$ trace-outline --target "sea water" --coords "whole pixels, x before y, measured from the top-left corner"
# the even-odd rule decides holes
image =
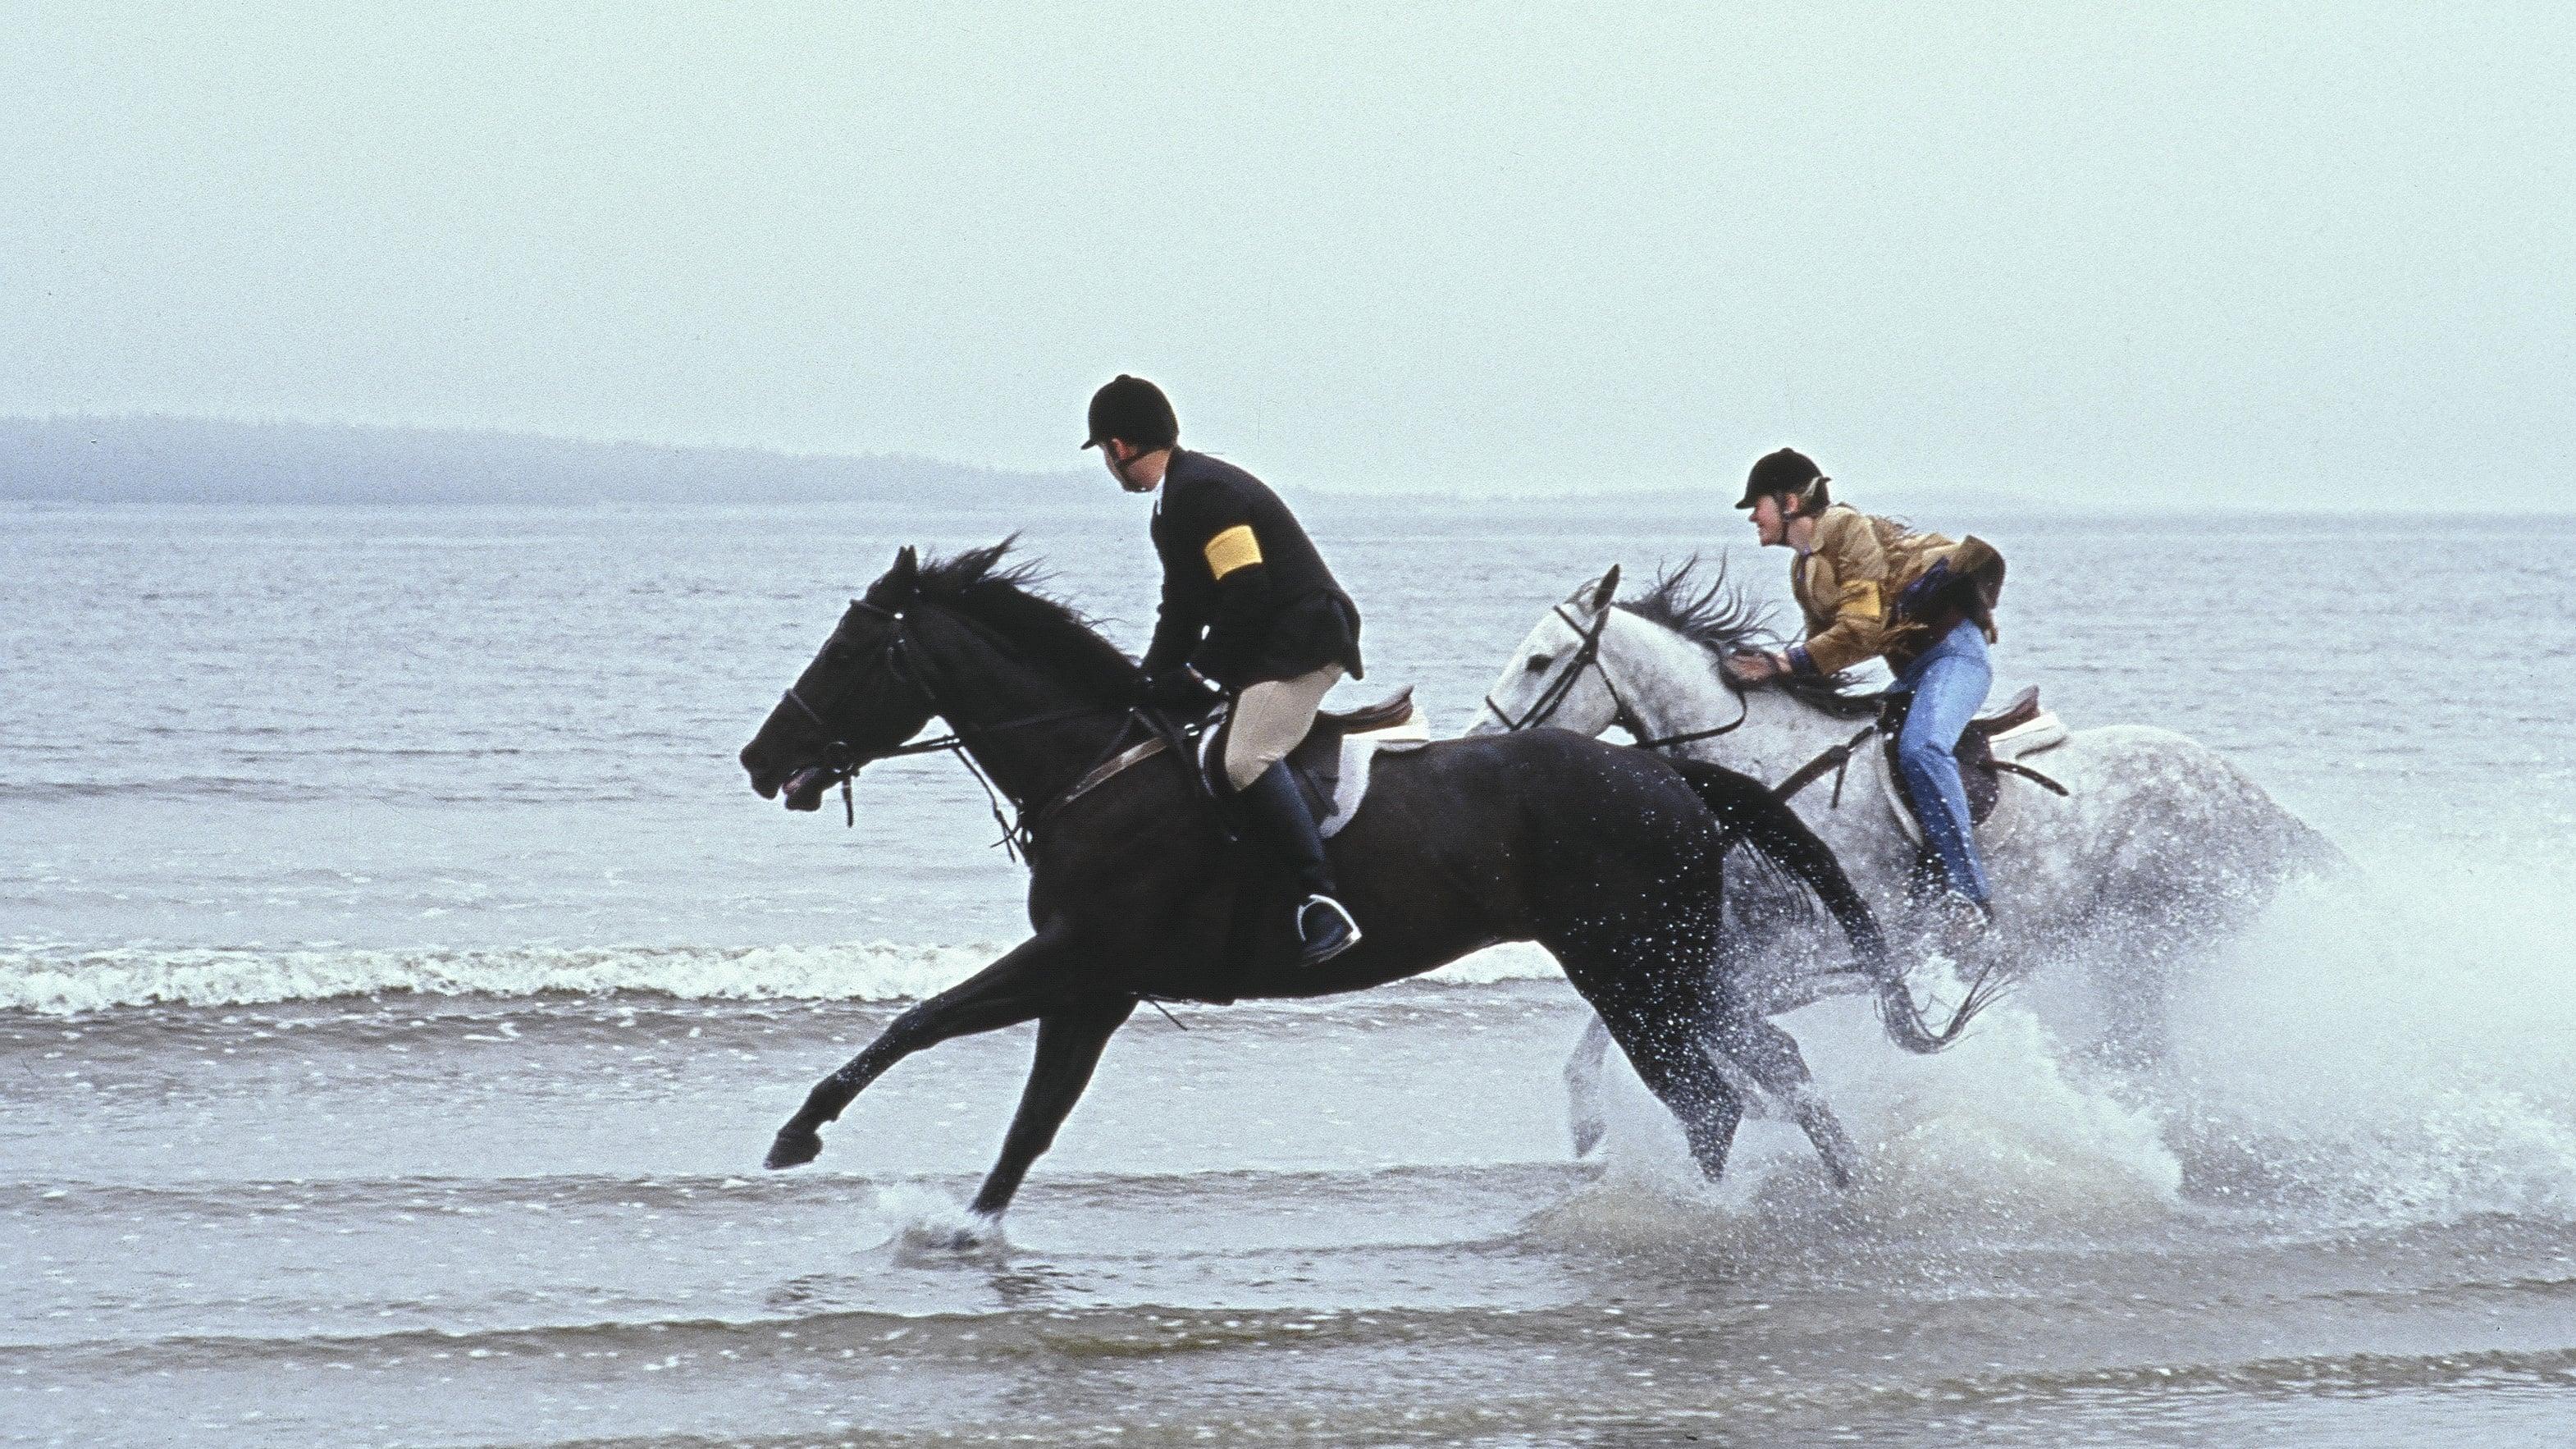
[[[886,510],[10,508],[0,528],[0,1439],[57,1444],[1348,1443],[2557,1443],[2576,1433],[2576,776],[2562,741],[2576,678],[2575,525],[2450,519],[1924,518],[1996,540],[2011,559],[1997,691],[2035,682],[2070,725],[2155,722],[2213,744],[2357,861],[2350,878],[2302,883],[2180,983],[2171,1060],[2144,1074],[2107,1070],[2036,995],[2007,1003],[1947,1055],[1902,1057],[1850,1001],[1785,1017],[1869,1160],[1861,1187],[1837,1194],[1787,1127],[1749,1124],[1726,1182],[1700,1183],[1669,1119],[1622,1076],[1600,1161],[1572,1161],[1558,1071],[1585,1015],[1540,952],[1510,948],[1362,997],[1139,1017],[997,1234],[962,1215],[1017,1096],[1027,1031],[956,1041],[905,1063],[858,1101],[803,1172],[758,1170],[777,1121],[908,1002],[962,977],[1023,934],[1022,884],[974,784],[942,757],[872,766],[858,785],[856,830],[752,796],[731,756],[898,544],[947,550],[1010,533],[1129,648],[1151,628],[1154,568],[1139,504],[1102,487],[1040,517],[1000,518],[965,498]],[[1712,493],[1705,507],[1302,499],[1309,526],[1365,611],[1369,675],[1342,699],[1409,681],[1450,734],[1545,607],[1618,562],[1633,582],[1698,551],[1775,600],[1786,569]]]

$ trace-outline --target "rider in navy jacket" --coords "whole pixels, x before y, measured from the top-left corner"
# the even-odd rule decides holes
[[[1317,964],[1359,942],[1359,926],[1339,901],[1317,823],[1284,758],[1310,729],[1326,692],[1345,674],[1360,675],[1359,614],[1285,504],[1257,478],[1230,463],[1177,448],[1177,418],[1161,390],[1144,380],[1123,374],[1098,390],[1090,406],[1088,447],[1099,446],[1114,477],[1130,492],[1160,491],[1150,531],[1164,572],[1158,624],[1143,663],[1150,698],[1175,706],[1204,706],[1210,680],[1232,695],[1223,751],[1222,770],[1254,831],[1294,870],[1305,894],[1291,919],[1303,961]]]

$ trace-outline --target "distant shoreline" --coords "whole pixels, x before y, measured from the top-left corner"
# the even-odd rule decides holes
[[[1002,504],[1033,503],[1062,492],[1078,474],[1013,472],[902,455],[799,455],[755,449],[589,441],[520,433],[143,416],[0,419],[0,499],[24,502],[319,505],[597,505],[698,503],[713,499],[742,504],[918,502],[925,493],[949,491]]]
[[[585,440],[515,432],[145,416],[0,417],[0,503],[24,507],[126,505],[233,507],[752,507],[794,504],[919,506],[934,497],[971,511],[1024,512],[1063,507],[1107,486],[1093,469],[1027,473],[909,455],[813,455],[750,448]],[[1361,504],[1401,511],[1427,510],[1730,513],[1728,489],[1683,487],[1470,493],[1453,488],[1371,489],[1290,486],[1282,490],[1321,509]],[[2154,518],[2375,518],[2435,516],[2414,508],[2215,507],[2191,502],[2073,505],[2013,492],[1897,488],[1869,495],[1872,509],[1909,517]],[[2523,519],[2575,516],[2565,509],[2501,510]]]

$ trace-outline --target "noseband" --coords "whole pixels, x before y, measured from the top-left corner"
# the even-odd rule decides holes
[[[1737,720],[1717,727],[1652,738],[1626,702],[1600,659],[1600,647],[1613,606],[1605,605],[1587,630],[1559,603],[1552,611],[1581,641],[1564,669],[1516,721],[1489,693],[1483,702],[1509,733],[1543,725],[1563,703],[1586,670],[1596,671],[1614,703],[1613,723],[1630,733],[1638,748],[1654,749],[1721,736],[1741,727],[1750,714],[1748,702]]]

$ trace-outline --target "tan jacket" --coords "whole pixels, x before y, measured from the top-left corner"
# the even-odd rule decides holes
[[[1806,659],[1818,673],[1833,674],[1884,654],[1898,673],[1962,616],[1976,619],[1990,641],[1997,637],[1990,612],[2003,578],[2003,559],[1989,546],[1973,537],[1958,542],[1937,534],[1911,531],[1900,523],[1837,503],[1818,516],[1812,547],[1792,563],[1792,586],[1809,631],[1803,646]],[[1904,590],[1940,560],[1946,560],[1953,575],[1973,583],[1974,588],[1949,591],[1944,603],[1925,616],[1900,618],[1896,602]]]

